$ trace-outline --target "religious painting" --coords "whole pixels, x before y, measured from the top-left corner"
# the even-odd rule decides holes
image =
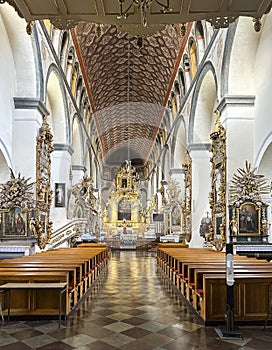
[[[65,207],[65,183],[55,183],[55,207]]]
[[[26,236],[27,234],[27,213],[26,211],[22,211],[20,207],[14,207],[10,209],[10,210],[3,213],[3,235],[6,236]]]
[[[244,235],[251,234],[255,235],[253,234],[259,235],[260,233],[260,210],[255,203],[246,202],[242,204],[238,210],[238,233]]]
[[[221,235],[222,228],[221,228],[223,224],[223,216],[220,212],[220,214],[215,214],[215,234],[217,235]]]
[[[171,217],[172,221],[172,226],[180,226],[181,224],[181,213],[180,209],[176,206],[172,209]]]
[[[125,199],[121,199],[118,204],[118,220],[131,220],[131,203],[130,201]]]

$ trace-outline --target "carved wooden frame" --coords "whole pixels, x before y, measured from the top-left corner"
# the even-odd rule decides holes
[[[47,121],[47,117],[44,115],[42,125],[39,131],[36,141],[36,229],[38,240],[38,244],[41,249],[44,249],[46,245],[49,241],[52,233],[52,223],[50,220],[50,208],[52,201],[52,191],[50,186],[51,176],[51,154],[53,151],[53,136],[51,133],[50,127]]]
[[[187,242],[190,242],[192,234],[192,160],[189,154],[188,150],[186,150],[185,153],[185,158],[183,163],[182,166],[184,173],[184,199],[182,207],[183,220],[182,225],[182,229],[184,234]]]
[[[211,210],[212,222],[212,237],[210,237],[212,243],[218,250],[222,249],[226,241],[226,132],[220,121],[220,115],[219,111],[216,111],[216,117],[215,126],[213,131],[210,135],[211,143],[210,151],[212,154],[210,160],[212,168],[211,171],[211,189],[209,201],[210,206]]]

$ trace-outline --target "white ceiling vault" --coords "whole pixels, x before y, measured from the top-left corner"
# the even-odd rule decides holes
[[[108,165],[119,165],[127,159],[138,159],[138,165],[143,165],[147,159],[158,130],[169,93],[186,38],[182,32],[184,24],[203,19],[210,21],[215,27],[226,27],[240,15],[259,18],[270,10],[272,0],[76,0],[7,0],[0,3],[7,2],[15,8],[19,15],[29,22],[40,19],[49,19],[58,29],[73,29],[72,34],[83,65],[82,69],[90,92],[104,157],[104,163]],[[143,43],[139,46],[138,37],[142,37]],[[97,35],[97,23],[102,25],[98,27],[101,35]]]

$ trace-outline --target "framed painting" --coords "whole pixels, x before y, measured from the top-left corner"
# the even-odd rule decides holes
[[[221,213],[217,214],[215,214],[215,227],[214,231],[216,235],[221,235],[221,229],[220,231],[222,224],[223,226],[223,214]]]
[[[27,212],[22,210],[20,207],[14,207],[9,210],[10,211],[3,212],[3,236],[7,237],[14,236],[27,236]]]
[[[238,234],[245,235],[249,234],[252,235],[260,235],[260,209],[255,203],[245,202],[237,209],[238,211]]]
[[[55,183],[55,207],[65,207],[65,183]]]

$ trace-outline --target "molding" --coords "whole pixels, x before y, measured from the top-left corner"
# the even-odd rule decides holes
[[[205,65],[207,62],[211,62],[209,58],[208,58],[211,52],[213,46],[217,38],[219,31],[219,29],[214,29],[213,34],[206,49],[201,61],[198,66],[197,71],[194,77],[191,82],[190,86],[185,94],[179,110],[178,112],[177,110],[177,115],[179,114],[181,115],[183,109],[188,101],[189,98],[192,90],[194,89],[195,85],[198,81],[201,74],[202,74],[202,70]]]
[[[29,98],[19,97],[15,97],[14,100],[15,109],[36,109],[42,116],[46,116],[50,115],[50,113],[45,106],[45,105],[40,99],[36,98]]]
[[[189,153],[192,151],[209,151],[210,149],[210,143],[191,143],[193,144],[189,144],[187,148]]]
[[[72,171],[75,171],[73,170],[77,171],[81,171],[85,172],[87,170],[85,166],[83,165],[72,165]]]
[[[54,151],[67,151],[71,156],[74,152],[73,148],[69,145],[65,144],[60,144],[56,143],[52,146],[54,146]]]
[[[217,106],[217,109],[222,113],[223,110],[229,106],[240,107],[253,107],[255,104],[255,96],[253,95],[237,95],[235,96],[226,96],[221,99]]]
[[[184,170],[180,168],[171,168],[169,171],[169,175],[172,176],[174,174],[184,174]]]

